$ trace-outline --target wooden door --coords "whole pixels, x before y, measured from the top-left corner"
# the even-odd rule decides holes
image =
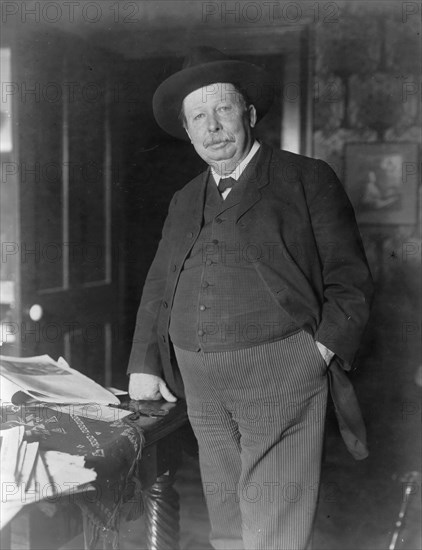
[[[112,383],[113,345],[118,339],[116,278],[118,257],[113,251],[118,224],[113,224],[116,202],[113,189],[112,143],[105,64],[102,56],[87,49],[75,39],[62,34],[44,39],[20,40],[12,50],[12,68],[20,92],[15,98],[16,136],[15,140],[19,194],[20,237],[16,244],[17,268],[16,279],[20,296],[14,352],[24,356],[47,353],[56,358],[61,355],[74,367],[106,386]]]

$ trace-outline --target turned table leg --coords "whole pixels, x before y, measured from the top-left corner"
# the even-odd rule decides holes
[[[149,550],[179,550],[179,496],[173,486],[175,474],[169,470],[162,475],[158,476],[155,482],[144,494],[146,526],[147,546]]]

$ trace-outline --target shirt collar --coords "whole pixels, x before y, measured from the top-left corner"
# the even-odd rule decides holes
[[[256,140],[255,140],[248,154],[236,167],[233,172],[229,174],[224,176],[224,178],[231,177],[237,181],[240,177],[244,170],[260,147],[260,143]],[[217,173],[214,168],[211,167],[211,172],[216,183],[218,185],[222,176]]]

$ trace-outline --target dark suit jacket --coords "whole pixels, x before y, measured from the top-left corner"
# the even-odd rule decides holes
[[[284,151],[275,150],[262,144],[256,160],[255,176],[249,179],[240,202],[237,206],[236,238],[243,245],[260,244],[273,252],[254,263],[254,267],[276,301],[287,312],[294,322],[335,353],[344,370],[349,370],[356,354],[368,316],[372,292],[372,281],[352,207],[341,184],[327,163]],[[173,197],[155,258],[148,273],[138,314],[128,372],[142,372],[162,376],[176,395],[183,396],[183,387],[168,335],[171,307],[179,275],[185,259],[200,231],[208,170],[190,182]]]

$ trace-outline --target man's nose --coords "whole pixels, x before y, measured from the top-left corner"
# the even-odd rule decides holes
[[[207,124],[208,122],[208,130],[211,132],[215,132],[221,129],[221,126],[219,121],[215,115],[214,114],[210,114],[208,117]]]

